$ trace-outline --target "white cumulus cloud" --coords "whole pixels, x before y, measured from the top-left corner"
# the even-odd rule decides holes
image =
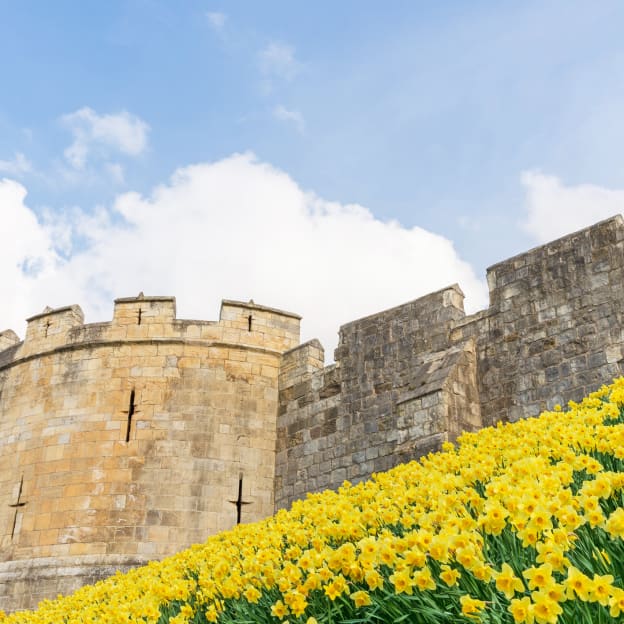
[[[84,107],[74,112],[64,115],[61,119],[62,123],[70,130],[73,136],[73,142],[64,151],[65,157],[72,167],[82,170],[91,154],[105,155],[112,151],[131,156],[137,156],[146,150],[149,125],[140,118],[125,111],[112,114],[100,114],[88,107]]]
[[[484,281],[477,279],[471,267],[459,257],[450,240],[418,227],[406,228],[395,222],[382,222],[363,206],[328,201],[301,189],[286,173],[258,160],[251,154],[238,154],[217,162],[197,164],[177,170],[168,183],[156,188],[148,197],[129,192],[118,196],[113,206],[89,215],[77,213],[71,216],[75,236],[80,236],[81,246],[66,260],[57,260],[48,226],[37,221],[24,205],[22,194],[3,208],[29,218],[26,229],[40,239],[34,248],[46,250],[43,260],[53,267],[47,274],[30,277],[15,267],[24,254],[15,248],[3,258],[3,264],[13,265],[14,278],[41,288],[31,288],[29,299],[20,301],[21,319],[48,305],[57,306],[80,303],[90,321],[111,319],[112,298],[139,293],[176,295],[180,318],[216,319],[221,298],[247,300],[300,313],[303,317],[303,339],[320,338],[331,360],[340,324],[410,300],[458,281],[467,296],[467,308],[474,309],[488,305]],[[0,318],[0,327],[16,319]]]
[[[19,176],[32,171],[32,165],[22,152],[16,152],[12,160],[0,160],[0,173],[1,173],[13,176]]]
[[[57,267],[61,261],[55,249],[54,235],[61,235],[60,231],[55,233],[48,230],[25,204],[26,190],[21,184],[9,179],[0,179],[0,220],[2,231],[2,243],[0,247],[0,282],[9,296],[3,297],[1,309],[0,330],[10,327],[18,331],[23,330],[25,318],[41,311],[43,307],[38,302],[37,290],[49,277],[54,275]]]
[[[524,229],[540,243],[544,243],[602,220],[624,211],[624,189],[610,189],[595,185],[585,184],[574,186],[565,186],[558,177],[544,174],[538,171],[527,171],[522,174],[522,182],[526,192],[525,204],[527,215],[523,225]]]

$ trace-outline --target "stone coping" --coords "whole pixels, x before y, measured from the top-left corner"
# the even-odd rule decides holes
[[[385,315],[417,303],[426,301],[426,300],[449,291],[454,291],[463,297],[465,296],[461,288],[458,283],[455,283],[433,292],[428,293],[407,302],[358,318],[341,325],[340,329],[346,328],[364,321]]]
[[[149,302],[175,302],[176,300],[175,296],[147,296],[142,295],[135,297],[130,297],[118,298],[114,299],[114,304],[134,303],[142,301]]]
[[[42,312],[32,316],[25,320],[29,323],[33,321],[47,316],[51,316],[67,312],[76,312],[81,315],[83,315],[82,310],[79,305],[75,304],[53,309],[47,309]]]
[[[546,248],[557,248],[559,251],[559,246],[566,241],[580,234],[585,234],[610,224],[624,226],[624,219],[621,214],[617,214],[609,218],[605,219],[587,227],[578,230],[542,244],[498,262],[486,268],[487,274],[494,271],[499,267],[524,257],[527,257],[539,250]]]
[[[245,302],[224,299],[221,303],[221,309],[226,305],[244,308],[244,309],[257,310],[289,317],[294,319],[301,320],[302,316],[294,313],[271,307],[255,304],[253,301]]]

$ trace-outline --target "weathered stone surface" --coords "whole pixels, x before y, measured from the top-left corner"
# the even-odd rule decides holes
[[[311,367],[309,349],[304,345],[284,354],[280,385],[280,409],[277,428],[278,448],[276,473],[279,485],[276,489],[276,507],[286,506],[303,492],[341,485],[345,479],[355,482],[431,451],[438,450],[442,442],[455,439],[462,430],[473,430],[481,426],[480,408],[476,378],[475,340],[468,339],[456,346],[450,346],[449,333],[457,321],[464,318],[461,290],[456,285],[412,302],[344,326],[340,329],[340,344],[336,351],[337,365],[321,369],[322,355],[314,353],[318,358]],[[315,486],[294,468],[301,460],[298,455],[293,460],[299,445],[295,442],[296,436],[303,436],[304,444],[302,456],[318,473]],[[288,391],[292,384],[291,375],[295,375],[299,386],[307,383],[308,395],[302,406],[301,396],[296,402]],[[316,447],[304,446],[307,437],[315,439]],[[332,462],[326,460],[326,451],[320,449],[333,449]]]
[[[299,317],[248,303],[223,302],[220,321],[213,323],[175,320],[175,300],[170,297],[141,297],[117,300],[112,322],[85,326],[78,306],[48,311],[29,319],[25,340],[20,344],[6,331],[0,366],[0,563],[0,608],[7,610],[33,606],[39,599],[70,591],[85,583],[147,560],[171,554],[235,524],[239,479],[243,478],[244,522],[269,516],[274,510],[275,433],[281,353],[299,343]]]
[[[300,366],[297,383],[309,393],[291,401],[289,369],[281,369],[278,436],[276,506],[288,506],[307,486],[290,464],[299,462],[299,445],[284,442],[290,436],[314,430],[317,448],[305,447],[303,456],[312,456],[317,475],[315,483],[308,482],[308,491],[340,485],[344,475],[336,466],[348,466],[348,478],[355,481],[432,450],[466,430],[538,414],[542,410],[580,398],[622,373],[624,360],[624,301],[619,294],[624,284],[624,222],[620,215],[490,267],[487,277],[490,290],[490,307],[466,318],[461,290],[456,285],[409,303],[345,325],[340,329],[340,343],[335,353],[336,364],[327,369]],[[306,357],[302,346],[284,355],[290,367]],[[322,449],[333,449],[332,463],[328,463]],[[335,423],[335,431],[326,428]]]

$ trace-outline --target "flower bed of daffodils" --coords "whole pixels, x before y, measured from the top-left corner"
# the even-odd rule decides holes
[[[545,412],[540,416],[462,436],[456,447],[448,443],[443,451],[375,476],[368,482],[314,495],[262,522],[239,526],[167,559],[83,588],[71,596],[43,602],[37,611],[0,616],[0,624],[125,623],[159,624],[248,623],[320,623],[408,622],[428,624],[450,622],[527,623],[595,623],[624,621],[624,377],[564,411]]]

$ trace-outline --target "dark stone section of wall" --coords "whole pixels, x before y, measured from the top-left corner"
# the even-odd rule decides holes
[[[14,359],[19,349],[20,343],[7,347],[0,351],[0,368],[1,368],[11,363]]]
[[[278,419],[276,507],[283,507],[310,491],[339,486],[345,479],[357,481],[405,461],[438,449],[444,440],[453,440],[463,431],[535,415],[558,404],[576,401],[624,372],[624,220],[620,215],[492,266],[487,275],[491,301],[488,309],[465,318],[461,291],[455,286],[341,327],[335,366],[322,369],[322,358],[310,366],[309,349],[293,350],[283,360],[280,382],[280,413]],[[296,380],[290,372],[297,361]]]
[[[448,407],[452,402],[451,393],[463,393],[460,402],[474,400],[475,393],[464,388],[466,381],[474,386],[475,363],[473,346],[471,356],[463,354],[463,347],[447,353],[450,329],[464,316],[463,295],[456,285],[412,302],[342,326],[335,365],[321,369],[322,360],[310,365],[310,345],[303,345],[283,356],[280,380],[280,409],[277,434],[276,508],[283,507],[308,492],[337,487],[345,480],[356,482],[369,477],[372,473],[387,470],[400,462],[440,448],[441,443],[448,439]],[[478,402],[475,408],[467,410],[467,420],[478,413]],[[456,372],[455,386],[446,384]]]
[[[480,360],[488,365],[496,384],[483,382],[482,402],[487,421],[514,420],[527,415],[533,415],[557,403],[566,404],[569,399],[579,400],[585,395],[621,373],[624,309],[621,291],[624,281],[624,227],[621,217],[604,222],[492,267],[488,272],[493,318],[485,337],[486,349],[481,349]]]
[[[620,293],[624,283],[624,221],[618,216],[490,267],[488,274],[490,305],[488,311],[465,321],[451,334],[452,340],[460,342],[473,335],[477,341],[479,390],[484,425],[536,415],[558,403],[564,405],[571,400],[577,401],[623,372],[624,300]]]

